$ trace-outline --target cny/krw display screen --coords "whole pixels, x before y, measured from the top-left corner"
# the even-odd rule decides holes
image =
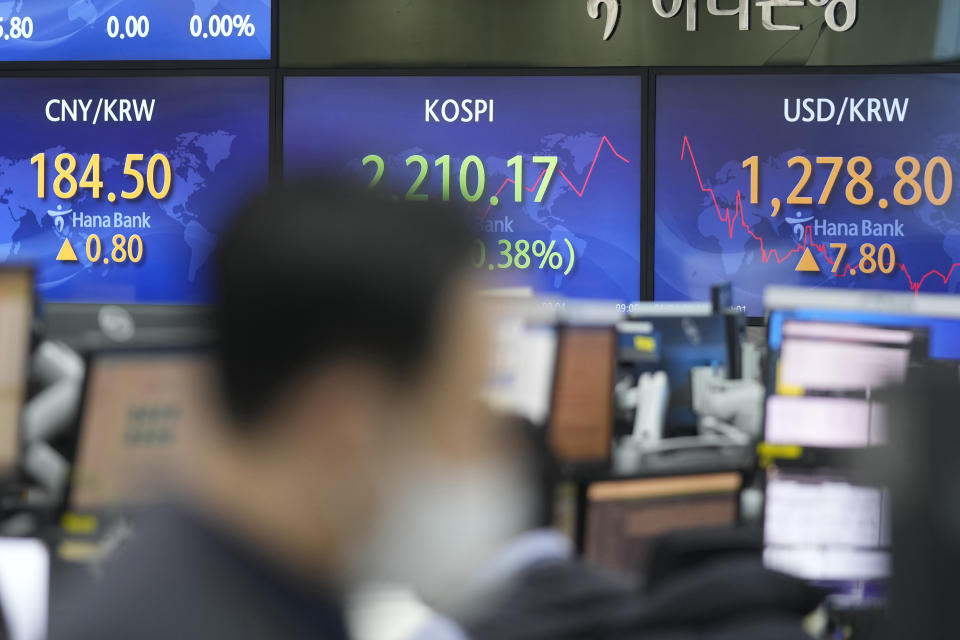
[[[284,173],[289,176],[311,173],[343,174],[411,201],[442,199],[467,210],[483,239],[474,250],[474,264],[498,285],[526,285],[548,294],[632,301],[640,296],[641,78],[625,76],[563,77],[475,77],[289,77],[285,79],[284,118]]]
[[[960,75],[804,74],[732,76],[662,76],[657,79],[655,211],[655,297],[659,300],[708,300],[711,282],[732,281],[735,303],[754,316],[763,315],[762,292],[770,284],[928,292],[956,292],[960,283],[960,206],[954,194],[954,171],[960,164]]]
[[[269,78],[233,77],[47,78],[0,78],[0,118],[6,133],[0,159],[0,262],[34,264],[39,295],[50,302],[132,303],[209,303],[210,256],[221,228],[249,190],[267,184],[269,154]]]
[[[80,0],[6,0],[0,3],[0,61],[89,61],[244,60],[267,60],[271,58],[271,0]]]

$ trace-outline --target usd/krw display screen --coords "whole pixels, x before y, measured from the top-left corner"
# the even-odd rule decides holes
[[[0,61],[76,61],[265,60],[271,59],[271,0],[74,0],[7,0],[0,3]]]
[[[960,207],[954,193],[954,172],[960,163],[960,75],[804,74],[732,76],[662,76],[657,79],[655,215],[655,297],[659,300],[707,300],[712,282],[728,280],[734,284],[734,302],[755,317],[763,314],[762,290],[771,284],[925,292],[956,292],[960,284]]]
[[[38,291],[46,301],[57,302],[126,303],[209,303],[210,256],[222,227],[249,190],[265,184],[268,178],[270,90],[268,77],[150,77],[0,78],[0,115],[5,133],[0,162],[0,261],[35,265]]]
[[[408,200],[443,199],[467,210],[483,239],[474,250],[474,265],[499,285],[528,285],[543,293],[631,301],[639,298],[641,239],[641,78],[629,76],[473,77],[289,77],[285,79],[284,120],[284,172],[289,176],[311,173],[343,174]]]

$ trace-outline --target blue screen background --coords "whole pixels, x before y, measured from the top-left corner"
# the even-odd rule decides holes
[[[39,292],[46,301],[112,303],[206,303],[211,300],[209,259],[218,236],[230,214],[250,190],[267,184],[269,166],[269,79],[264,77],[142,77],[138,78],[7,78],[0,80],[0,116],[5,134],[0,153],[0,262],[34,264]],[[46,103],[53,98],[96,100],[100,98],[157,99],[151,123],[51,123],[46,116]],[[38,152],[47,152],[48,183],[57,175],[52,160],[61,152],[75,155],[82,169],[94,153],[102,154],[104,193],[95,201],[87,190],[80,190],[72,201],[59,201],[48,184],[45,201],[37,199],[37,167],[29,161]],[[133,188],[133,179],[122,174],[125,155],[140,152],[148,158],[158,151],[168,155],[175,176],[171,195],[159,202],[148,196],[109,205],[104,194]],[[113,233],[138,234],[143,238],[144,256],[140,264],[90,264],[84,255],[88,234],[96,232],[109,252]],[[88,214],[148,214],[151,229],[92,229],[75,226],[71,215],[63,216],[62,230],[49,213],[58,207]],[[76,263],[55,261],[64,239],[68,237],[80,260]]]
[[[0,38],[0,61],[183,60],[268,60],[271,56],[271,0],[6,0],[0,3],[0,16],[6,35],[10,35],[10,24],[13,17],[31,17],[35,31],[29,39]],[[256,32],[252,37],[193,37],[190,30],[190,21],[193,15],[199,15],[208,31],[210,15],[249,15]],[[110,38],[107,34],[107,24],[109,16],[118,16],[123,33],[128,16],[146,16],[149,20],[149,32],[145,38]]]
[[[734,285],[734,304],[745,306],[749,316],[763,315],[762,291],[769,284],[930,292],[956,292],[960,286],[960,267],[949,273],[960,260],[960,209],[956,194],[941,208],[924,200],[911,207],[902,207],[893,200],[896,159],[912,154],[924,165],[935,155],[945,156],[956,172],[960,162],[960,75],[794,75],[708,76],[660,76],[657,81],[655,209],[655,300],[708,300],[710,283],[728,280]],[[827,206],[816,205],[830,170],[814,164],[814,174],[804,194],[814,196],[814,206],[798,207],[785,204],[801,174],[800,167],[789,168],[786,161],[796,154],[815,160],[816,156],[867,156],[873,163],[874,199],[862,208],[848,204],[843,192],[849,179],[844,168]],[[833,98],[839,110],[844,97],[910,98],[904,123],[788,123],[784,117],[784,98]],[[892,274],[832,275],[830,265],[815,245],[823,246],[832,260],[837,251],[828,247],[830,242],[849,242],[847,264],[857,266],[860,242],[892,243],[898,262]],[[896,238],[836,237],[813,233],[811,244],[803,237],[816,221],[861,223],[865,218],[879,223],[900,221],[905,236]],[[749,204],[750,179],[742,161],[758,154],[761,165],[759,204]],[[823,273],[795,272],[802,248],[810,245]],[[776,195],[784,204],[778,217],[772,218],[770,201]],[[736,216],[736,193],[743,195],[743,217]],[[889,209],[881,210],[877,203],[881,196],[890,200]],[[939,194],[943,179],[933,181]],[[698,182],[694,160],[704,187]]]
[[[403,196],[417,175],[417,167],[404,164],[410,154],[423,154],[432,170],[420,191],[438,199],[441,193],[441,171],[432,169],[435,158],[449,153],[452,157],[451,200],[462,204],[456,174],[464,157],[473,153],[482,159],[487,171],[486,188],[478,204],[484,205],[513,172],[506,162],[516,154],[524,154],[525,186],[532,186],[540,169],[530,161],[533,155],[558,155],[558,169],[541,204],[535,203],[532,193],[516,204],[511,183],[501,194],[500,204],[489,212],[487,220],[512,220],[513,233],[494,233],[492,238],[556,241],[560,247],[569,239],[576,255],[574,270],[566,277],[546,269],[497,274],[498,284],[524,284],[548,294],[633,301],[639,298],[641,263],[641,77],[288,77],[285,82],[284,127],[284,172],[289,176],[320,172],[351,175],[366,183],[374,176],[374,167],[360,164],[367,154],[380,154],[387,164],[381,187]],[[494,123],[425,123],[426,98],[479,98],[495,100]],[[582,197],[560,176],[561,171],[579,191],[586,183]]]

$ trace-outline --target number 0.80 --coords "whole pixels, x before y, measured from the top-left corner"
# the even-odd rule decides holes
[[[111,255],[113,262],[120,264],[128,261],[135,264],[140,263],[143,257],[144,249],[142,238],[138,235],[133,235],[127,238],[121,234],[115,234],[112,239],[113,248]],[[102,255],[102,242],[98,235],[92,233],[87,239],[85,248],[87,260],[91,263],[99,263]]]

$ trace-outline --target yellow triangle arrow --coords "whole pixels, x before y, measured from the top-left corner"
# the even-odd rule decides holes
[[[77,262],[78,258],[73,248],[68,239],[65,239],[59,252],[56,258],[57,261]]]
[[[799,272],[820,272],[821,270],[809,248],[806,248],[795,270]]]

